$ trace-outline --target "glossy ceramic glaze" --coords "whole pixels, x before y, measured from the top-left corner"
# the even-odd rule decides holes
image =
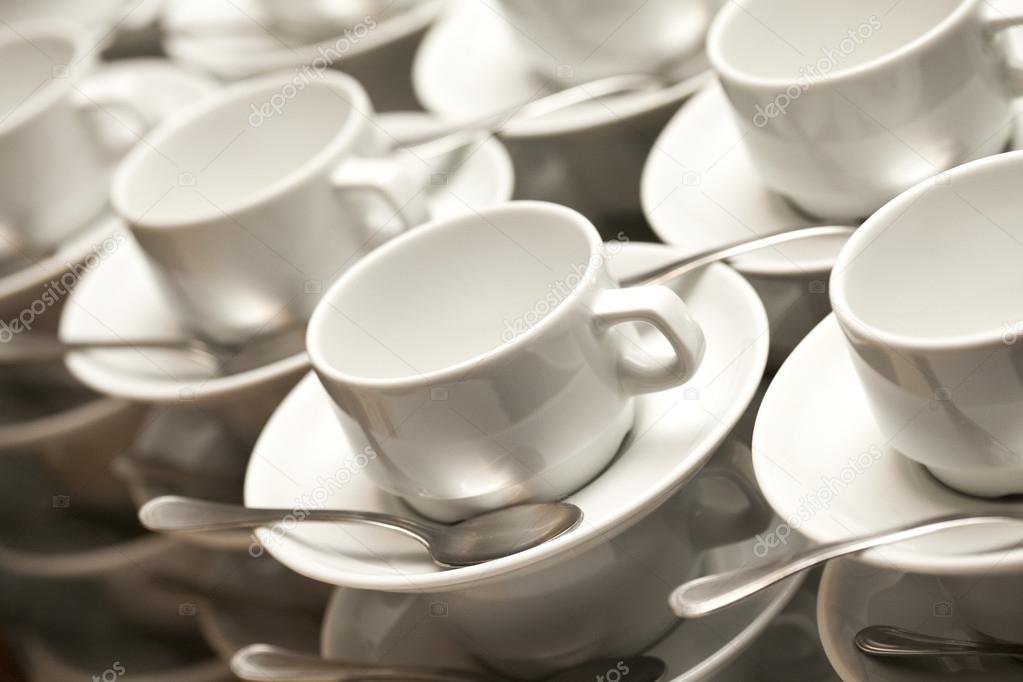
[[[822,224],[799,212],[765,185],[754,167],[719,82],[710,83],[683,106],[661,132],[646,161],[642,177],[641,192],[644,215],[659,238],[686,253],[711,248],[758,233],[767,233]],[[826,288],[831,267],[846,238],[833,237],[789,243],[730,259],[730,263],[749,280],[764,303],[771,325],[771,369],[779,366],[811,328],[831,311]]]
[[[604,473],[566,500],[582,508],[586,521],[573,531],[533,549],[482,565],[445,570],[438,568],[415,540],[381,529],[305,523],[255,531],[267,551],[292,569],[325,582],[366,590],[433,593],[494,584],[505,577],[610,538],[652,512],[699,471],[746,410],[762,376],[768,343],[762,304],[742,277],[723,265],[714,265],[671,282],[672,288],[688,302],[708,338],[707,354],[689,385],[637,396],[634,435]],[[245,503],[251,507],[356,509],[408,515],[409,511],[400,498],[378,488],[366,473],[367,457],[356,441],[350,441],[335,416],[330,398],[312,373],[293,390],[267,424],[250,459],[245,484]],[[611,258],[612,273],[624,278],[670,262],[674,252],[660,244],[629,244]],[[655,329],[638,329],[643,347],[653,354],[671,352],[668,343]]]
[[[969,513],[1023,512],[1018,496],[995,500],[961,494],[936,479],[926,468],[896,451],[878,424],[838,323],[832,315],[817,325],[775,375],[760,407],[753,436],[754,465],[761,490],[786,523],[767,537],[778,548],[786,546],[785,535],[797,530],[819,544],[840,541],[946,515]],[[904,570],[941,575],[1018,572],[1023,565],[1023,527],[1018,522],[957,529],[863,552],[858,559],[882,568],[895,565]]]
[[[382,247],[347,272],[325,295],[309,323],[307,346],[315,370],[337,405],[342,425],[369,458],[368,470],[378,485],[401,496],[425,515],[450,521],[513,503],[560,500],[591,480],[610,462],[633,424],[632,396],[684,384],[698,368],[705,348],[702,332],[677,294],[665,287],[618,288],[606,265],[607,255],[594,227],[582,215],[561,206],[536,202],[513,202],[472,215],[433,223]],[[629,321],[653,324],[670,341],[671,353],[654,358],[617,326]]]
[[[256,333],[306,320],[321,293],[340,272],[380,240],[426,220],[428,214],[422,189],[426,181],[393,160],[378,158],[386,149],[366,94],[353,78],[332,72],[310,81],[292,73],[272,75],[237,84],[166,123],[123,161],[113,181],[111,200],[116,211],[123,217],[191,326],[199,333],[220,341],[240,341]]]
[[[6,244],[17,243],[16,252],[41,253],[98,216],[106,202],[106,185],[115,161],[134,137],[108,139],[102,135],[101,121],[113,115],[109,109],[116,109],[120,118],[137,119],[136,113],[121,106],[86,98],[76,87],[95,62],[87,36],[64,25],[40,20],[0,34],[0,78],[5,83],[0,109],[0,236]]]
[[[716,18],[708,36],[708,54],[722,81],[754,162],[766,184],[810,214],[832,220],[849,221],[866,216],[898,193],[943,170],[1002,150],[1008,140],[1011,100],[1019,90],[1019,80],[1007,62],[999,30],[1023,22],[1023,16],[994,10],[981,0],[914,0],[892,6],[883,0],[849,1],[810,8],[795,0],[745,0],[727,5]]]
[[[251,445],[282,398],[310,368],[304,352],[269,362],[263,366],[219,377],[214,368],[179,354],[149,350],[73,352],[66,362],[77,378],[94,390],[128,400],[175,405],[182,401],[212,413],[226,423],[241,442]],[[118,219],[106,220],[104,238],[112,238],[117,248],[106,253],[79,281],[61,318],[60,333],[65,339],[160,338],[182,338],[191,332],[167,291],[159,282],[134,239]],[[425,193],[430,212],[438,218],[461,215],[510,200],[515,179],[507,151],[493,138],[480,145],[456,170],[448,170],[442,184],[428,184]],[[438,125],[437,120],[423,113],[380,114],[378,123],[387,134],[417,134]],[[434,172],[433,162],[409,154],[398,157],[399,163],[410,165],[410,172]],[[124,281],[134,283],[126,290]]]
[[[612,0],[501,0],[496,8],[514,28],[520,48],[528,55],[537,71],[550,80],[563,83],[583,82],[611,75],[646,73],[658,73],[670,78],[684,76],[694,54],[702,47],[705,34],[719,0],[651,0],[643,2]]]
[[[451,638],[445,625],[451,606],[447,595],[401,595],[340,588],[336,590],[325,613],[321,635],[321,652],[325,657],[371,663],[447,665],[475,670],[483,667]],[[675,682],[692,682],[709,679],[746,680],[765,654],[758,638],[762,633],[774,630],[774,620],[797,591],[800,582],[796,579],[776,586],[742,603],[706,618],[676,622],[667,635],[644,653],[664,660],[669,665],[665,679]],[[738,567],[753,559],[754,539],[744,541],[700,554],[700,572],[722,571]],[[737,668],[733,665],[738,657],[744,659]]]
[[[493,585],[433,596],[448,611],[440,626],[461,646],[499,671],[518,678],[534,679],[592,658],[638,654],[678,624],[665,599],[673,580],[697,577],[705,550],[741,541],[766,527],[774,515],[759,497],[754,484],[741,476],[752,476],[747,447],[735,443],[725,446],[691,484],[644,519],[619,534],[575,554],[544,563]]]
[[[970,163],[921,184],[897,198],[871,217],[849,241],[837,261],[831,280],[831,301],[850,346],[851,356],[879,426],[895,450],[924,465],[943,482],[963,492],[991,497],[1023,492],[1023,428],[1018,417],[1023,405],[1023,346],[1017,343],[1023,317],[1023,306],[1017,294],[1023,283],[1018,263],[1023,251],[1023,234],[1017,218],[1020,208],[1016,188],[1023,179],[1023,153],[1013,152]]]

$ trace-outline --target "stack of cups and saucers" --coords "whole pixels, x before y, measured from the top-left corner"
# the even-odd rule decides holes
[[[0,3],[0,673],[2,682],[297,680],[887,682],[1023,680],[1023,295],[1023,151],[1017,99],[1023,92],[1023,7],[1018,0],[629,0],[103,0]]]

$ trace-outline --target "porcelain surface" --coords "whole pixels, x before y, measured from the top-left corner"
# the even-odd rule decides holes
[[[214,377],[209,367],[166,352],[147,351],[96,351],[73,353],[68,358],[69,367],[79,380],[100,392],[142,402],[177,404],[182,398],[199,407],[216,403],[229,410],[232,404],[245,403],[248,413],[257,412],[253,405],[265,405],[269,411],[309,367],[304,352],[237,375]],[[145,258],[124,227],[115,223],[112,228],[127,236],[122,246],[82,279],[73,294],[61,326],[62,337],[69,339],[127,338],[159,335],[174,338],[188,331],[158,284]],[[492,139],[479,147],[458,169],[448,174],[444,183],[427,189],[430,212],[439,217],[451,217],[509,200],[515,180],[509,158],[500,143]],[[381,114],[381,129],[399,134],[434,125],[426,113]],[[248,419],[254,438],[264,421]],[[129,289],[123,286],[124,281],[133,283]],[[258,399],[263,394],[277,398]],[[402,163],[420,163],[412,159]]]
[[[449,523],[511,504],[562,499],[592,480],[614,456],[634,422],[634,396],[682,386],[698,371],[705,349],[704,335],[680,296],[664,286],[617,288],[606,261],[620,245],[603,245],[594,226],[580,214],[560,205],[537,202],[513,202],[452,220],[434,221],[379,248],[342,275],[324,296],[308,324],[307,347],[314,370],[337,407],[337,415],[352,447],[368,456],[367,473],[379,487],[397,494],[424,515]],[[650,325],[669,343],[669,352],[650,352],[635,341],[633,322]]]
[[[1004,150],[1012,129],[1012,101],[1023,89],[1016,65],[1009,61],[1001,30],[1023,22],[1019,12],[992,7],[981,0],[904,1],[894,8],[883,1],[847,2],[810,11],[797,1],[744,0],[726,6],[714,21],[707,38],[708,55],[723,84],[751,158],[764,182],[813,216],[847,222],[863,218],[906,189],[948,168]]]
[[[797,530],[818,543],[838,541],[944,515],[975,512],[1023,511],[1017,498],[990,500],[958,493],[939,482],[925,468],[899,453],[879,428],[834,316],[823,320],[797,348],[776,375],[767,392],[756,421],[752,448],[758,483],[769,501],[785,522],[766,537],[772,547],[783,547],[786,534]],[[939,575],[1017,572],[1023,564],[1023,531],[1018,524],[1006,523],[959,529],[864,552],[861,560],[879,567]]]

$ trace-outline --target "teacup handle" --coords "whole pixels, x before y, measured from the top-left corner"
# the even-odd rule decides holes
[[[383,203],[392,213],[387,223],[397,220],[396,226],[389,230],[386,223],[381,229],[380,239],[385,240],[430,220],[425,198],[425,188],[409,170],[394,160],[385,158],[349,158],[340,164],[332,176],[333,185],[340,194],[352,196],[358,200],[368,195]],[[371,238],[377,235],[366,235]]]
[[[983,21],[986,28],[992,36],[1004,30],[1014,27],[1023,25],[1023,13],[1004,13],[985,6],[984,10]],[[1011,88],[1018,93],[1023,93],[1023,66],[1015,64],[1009,58],[1006,65],[1008,81]]]
[[[618,289],[609,289],[600,293],[593,309],[594,321],[599,333],[606,333],[614,325],[627,322],[646,322],[652,325],[668,340],[674,351],[674,357],[666,364],[659,358],[652,358],[642,350],[626,345],[619,366],[619,374],[626,389],[636,394],[657,391],[683,384],[692,377],[703,358],[705,343],[703,332],[683,301],[669,288],[662,286],[644,286]]]
[[[128,97],[111,93],[87,95],[79,91],[79,96],[74,99],[74,104],[83,115],[89,118],[98,139],[111,159],[118,160],[160,121],[148,113],[137,103]],[[119,139],[113,139],[102,130],[101,116],[114,116],[128,132]],[[131,124],[119,119],[122,117],[130,119]]]
[[[757,484],[738,468],[725,465],[709,464],[700,472],[699,477],[721,478],[728,481],[743,494],[747,502],[741,510],[734,512],[723,512],[705,509],[701,509],[699,514],[690,519],[690,536],[694,546],[702,550],[706,550],[744,540],[763,530],[774,516],[773,510],[763,497]]]

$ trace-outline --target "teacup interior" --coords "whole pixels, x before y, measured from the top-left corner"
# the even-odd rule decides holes
[[[181,125],[171,124],[170,134],[155,136],[148,148],[138,149],[122,170],[125,181],[117,193],[123,209],[133,216],[144,216],[146,223],[177,223],[217,215],[236,207],[275,187],[316,157],[340,134],[348,117],[354,115],[352,103],[343,92],[327,83],[311,82],[298,87],[289,79],[281,79],[257,91],[245,90]]]
[[[523,209],[507,209],[430,228],[424,228],[354,266],[329,292],[310,325],[310,345],[316,343],[328,364],[344,374],[369,379],[412,377],[473,360],[516,338],[554,314],[576,290],[587,269],[595,236],[566,221],[563,214]]]
[[[853,249],[840,260],[834,277],[843,285],[844,299],[836,300],[836,309],[844,303],[857,318],[879,330],[911,337],[946,338],[978,334],[1001,334],[1023,324],[1023,203],[1018,188],[1023,185],[1023,162],[1017,158],[1015,162],[990,165],[971,173],[955,173],[948,181],[936,182],[915,201],[889,205],[881,214],[888,218],[873,227],[876,238],[849,244]]]
[[[0,91],[0,125],[29,101],[49,88],[55,87],[73,61],[75,49],[71,42],[56,36],[39,35],[27,38],[13,37],[0,44],[0,82],[4,83]]]
[[[754,77],[814,80],[868,63],[901,48],[935,28],[961,4],[964,0],[842,0],[838,2],[806,2],[802,0],[743,0],[726,15],[727,19],[719,28],[718,56],[733,68]]]

